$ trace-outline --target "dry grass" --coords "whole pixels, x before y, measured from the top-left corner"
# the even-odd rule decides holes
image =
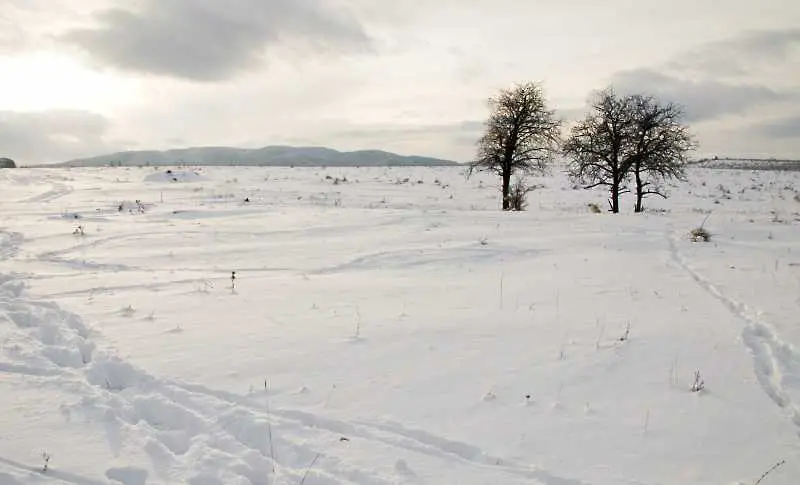
[[[510,189],[508,197],[509,206],[509,210],[514,211],[524,211],[527,207],[527,194],[535,188],[533,187],[528,187],[522,179],[517,179]]]
[[[693,242],[710,242],[712,236],[710,232],[703,227],[697,227],[699,228],[692,229],[689,234],[690,238]]]

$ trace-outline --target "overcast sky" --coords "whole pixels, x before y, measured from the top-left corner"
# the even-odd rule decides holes
[[[800,2],[793,0],[47,0],[0,0],[0,154],[25,163],[51,162],[127,149],[154,149],[214,145],[252,147],[279,144],[327,146],[345,150],[371,148],[469,161],[487,113],[486,98],[514,82],[541,81],[551,105],[567,118],[580,116],[592,91],[610,85],[682,103],[704,154],[800,157]]]

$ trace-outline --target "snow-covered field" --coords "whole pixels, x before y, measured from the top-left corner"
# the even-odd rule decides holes
[[[212,167],[192,169],[21,169],[0,171],[0,484],[337,484],[750,485],[774,464],[786,459],[760,485],[800,484],[800,173],[695,169],[668,201],[651,200],[646,214],[593,214],[586,203],[595,202],[605,209],[604,192],[575,190],[559,174],[539,180],[527,213],[499,212],[495,180],[483,175],[466,181],[460,168],[289,169]],[[713,241],[693,243],[686,234],[707,218]],[[705,389],[689,391],[699,370]]]

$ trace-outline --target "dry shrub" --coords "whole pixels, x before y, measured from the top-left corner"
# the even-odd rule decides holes
[[[509,205],[509,210],[514,211],[524,211],[527,207],[527,194],[532,191],[536,187],[530,187],[526,185],[525,181],[521,179],[517,179],[510,189],[508,197]]]
[[[698,227],[690,231],[690,239],[694,242],[709,242],[711,239],[711,234],[708,230],[703,227]]]

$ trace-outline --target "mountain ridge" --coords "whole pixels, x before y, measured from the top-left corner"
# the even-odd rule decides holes
[[[461,164],[450,160],[414,155],[403,155],[381,150],[338,151],[330,148],[315,146],[300,147],[284,145],[273,145],[260,148],[240,148],[224,146],[201,146],[163,150],[138,150],[124,151],[91,157],[75,159],[59,163],[46,165],[50,167],[139,166],[190,165],[215,166],[452,166]]]

